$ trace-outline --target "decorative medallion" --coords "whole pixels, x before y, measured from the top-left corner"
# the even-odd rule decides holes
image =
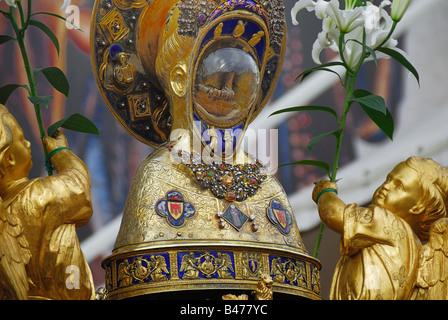
[[[157,203],[156,207],[156,211],[160,216],[165,217],[170,226],[178,228],[182,227],[185,223],[187,218],[191,218],[195,215],[196,211],[193,205],[189,203],[184,201],[184,197],[180,192],[176,191],[171,191],[167,193],[166,199],[161,200]]]
[[[290,227],[293,222],[291,214],[287,210],[283,208],[283,206],[280,201],[275,199],[271,201],[270,205],[267,209],[267,214],[269,219],[279,230],[282,234],[287,235],[290,233]]]
[[[179,279],[185,279],[211,278],[230,279],[235,278],[235,273],[233,253],[229,252],[186,252],[182,253],[178,253],[178,259],[180,262]]]
[[[135,259],[125,259],[118,264],[118,275],[117,279],[120,287],[126,287],[131,285],[150,281],[153,282],[165,281],[169,279],[170,272],[169,272],[165,255],[151,255],[149,256],[140,256]]]
[[[145,92],[145,93],[130,95],[128,97],[128,102],[130,107],[131,113],[131,117],[133,121],[138,120],[148,119],[150,118],[152,114],[151,113],[149,93]]]
[[[99,26],[107,39],[110,43],[114,43],[120,40],[129,34],[130,30],[127,26],[122,15],[120,13],[116,8],[114,8],[106,14],[99,24]]]
[[[135,55],[126,53],[122,47],[118,45],[113,45],[109,50],[105,51],[103,62],[99,70],[100,78],[103,82],[105,88],[119,94],[125,94],[129,92],[133,89],[136,75],[136,70],[134,65],[137,61]]]
[[[307,274],[306,265],[303,261],[299,261],[295,259],[291,259],[282,257],[270,256],[270,274],[275,282],[281,283],[285,283],[302,287],[307,287]]]
[[[260,277],[261,274],[263,269],[262,257],[261,253],[249,252],[244,252],[243,254],[242,252],[243,276],[245,278],[256,278]]]
[[[219,212],[217,216],[226,221],[234,228],[239,231],[240,231],[243,226],[249,219],[250,218],[237,207],[232,204],[228,206],[228,208],[223,212]]]

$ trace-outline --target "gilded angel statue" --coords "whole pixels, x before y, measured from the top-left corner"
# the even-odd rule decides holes
[[[232,278],[232,276],[229,272],[234,272],[234,267],[233,269],[231,258],[229,254],[225,253],[217,253],[217,257],[216,262],[218,266],[218,268],[217,272],[220,278]]]
[[[164,275],[169,273],[165,259],[163,256],[151,256],[151,259],[150,266],[152,270],[151,276],[154,282],[155,281],[163,281],[167,280],[167,276],[166,275]],[[162,273],[165,272],[165,274]]]
[[[91,272],[80,247],[75,228],[88,222],[92,213],[90,197],[90,181],[88,172],[83,162],[70,151],[64,135],[59,132],[55,138],[49,137],[44,139],[52,164],[58,172],[54,175],[42,178],[27,179],[32,165],[30,144],[24,137],[22,129],[6,107],[0,104],[0,196],[1,200],[0,213],[0,267],[1,299],[94,299],[95,295]]]
[[[183,278],[188,279],[194,279],[198,277],[199,273],[198,269],[196,265],[196,259],[193,252],[190,253],[185,255],[184,255],[182,259],[181,264],[180,272],[185,272]]]
[[[7,212],[0,198],[0,299],[6,299],[23,300],[27,299],[29,287],[27,274],[25,268],[31,258],[31,254],[29,250],[29,245],[23,234],[23,227],[21,222],[13,212]]]
[[[416,299],[448,299],[448,287],[446,282],[448,265],[447,253],[448,249],[447,215],[448,193],[448,170],[431,159],[412,157],[400,163],[389,173],[385,182],[376,190],[368,207],[361,207],[356,204],[347,205],[338,197],[336,184],[324,179],[318,182],[313,191],[313,199],[318,205],[319,214],[323,222],[330,228],[341,234],[340,250],[342,255],[336,267],[330,291],[330,299],[341,300],[368,299],[403,300]]]
[[[448,218],[443,218],[434,223],[430,230],[429,240],[427,244],[423,246],[420,256],[420,265],[417,280],[417,289],[414,294],[414,298],[420,300],[435,300],[448,299]]]

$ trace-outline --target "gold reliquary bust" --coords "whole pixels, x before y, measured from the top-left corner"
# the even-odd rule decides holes
[[[282,297],[320,299],[319,262],[308,254],[303,244],[290,204],[282,187],[266,166],[243,150],[243,138],[248,127],[269,100],[278,80],[284,57],[286,26],[282,1],[234,0],[230,1],[212,0],[156,1],[98,0],[95,4],[92,28],[92,60],[94,70],[103,99],[116,119],[131,135],[156,149],[140,164],[128,196],[120,228],[112,254],[102,262],[106,272],[107,299],[120,299],[136,297],[173,299],[177,297],[218,298],[227,295],[248,295],[249,300],[260,282],[268,283],[274,299]]]

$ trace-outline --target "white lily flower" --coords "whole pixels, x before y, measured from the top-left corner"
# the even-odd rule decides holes
[[[348,39],[346,42],[345,49],[343,53],[345,60],[349,67],[353,70],[357,66],[360,61],[363,52],[363,48],[361,44],[355,41],[363,42],[363,33],[364,31],[362,27],[358,27],[346,35],[346,39]]]
[[[391,17],[393,21],[397,22],[401,20],[410,3],[410,0],[393,0],[393,2],[391,8]]]
[[[397,47],[398,41],[392,37],[389,36],[394,22],[382,5],[379,12],[380,17],[378,26],[375,28],[359,28],[351,34],[347,34],[346,37],[347,44],[345,49],[344,56],[349,66],[353,68],[358,64],[362,54],[363,46],[359,43],[355,41],[350,41],[347,39],[354,39],[360,42],[363,42],[363,32],[365,31],[364,45],[374,50],[380,45],[384,48],[393,49],[400,52],[404,55],[406,54]],[[376,51],[377,59],[389,57],[388,56]],[[366,61],[374,59],[371,55]]]
[[[312,52],[312,58],[317,64],[321,64],[320,55],[323,49],[328,48],[343,55],[344,60],[352,70],[359,64],[365,50],[362,43],[374,50],[380,45],[383,47],[396,49],[397,41],[392,38],[388,38],[394,22],[384,8],[392,3],[388,0],[384,0],[379,6],[377,6],[368,1],[366,6],[356,7],[352,9],[342,10],[339,7],[339,0],[333,0],[328,1],[320,0],[315,1],[309,0],[301,0],[296,3],[292,12],[293,21],[299,11],[305,8],[309,11],[315,11],[318,18],[322,20],[322,29],[313,45]],[[339,52],[339,41],[341,33],[344,35],[344,48],[343,53]],[[381,58],[385,56],[378,52],[377,58]]]
[[[349,10],[341,10],[339,7],[339,0],[331,0],[326,11],[327,15],[336,20],[338,28],[341,32],[348,33],[350,32],[359,26],[365,24],[362,16],[363,11],[362,7],[357,7],[353,9]]]
[[[374,29],[378,28],[382,17],[383,17],[382,13],[384,12],[383,8],[388,5],[391,5],[391,2],[388,0],[383,0],[379,7],[376,6],[369,2],[367,2],[366,6],[363,11],[363,15],[365,23],[365,28],[368,29]]]
[[[343,10],[339,9],[339,0],[332,0],[328,2],[324,0],[300,0],[296,2],[291,12],[292,19],[293,25],[298,25],[297,16],[298,12],[305,8],[310,12],[315,11],[317,18],[322,20],[329,19],[333,19],[336,21],[338,29],[342,32],[349,32],[357,27],[362,21],[362,10],[360,7],[350,10]]]
[[[323,49],[328,48],[338,53],[338,46],[339,32],[337,28],[336,22],[332,19],[323,19],[323,30],[318,35],[317,39],[313,45],[312,52],[312,58],[317,64],[321,64],[320,58],[320,54]]]

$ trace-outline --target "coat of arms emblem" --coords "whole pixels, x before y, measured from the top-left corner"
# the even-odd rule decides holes
[[[282,234],[287,235],[290,233],[290,227],[292,224],[292,216],[283,206],[278,200],[275,199],[271,201],[270,205],[267,209],[267,214],[269,219],[279,230]]]
[[[185,223],[187,218],[192,218],[196,213],[195,209],[193,205],[189,203],[184,201],[183,195],[178,191],[171,191],[167,193],[166,199],[161,200],[157,203],[156,207],[156,211],[160,216],[165,217],[170,225],[174,227],[182,227]]]

